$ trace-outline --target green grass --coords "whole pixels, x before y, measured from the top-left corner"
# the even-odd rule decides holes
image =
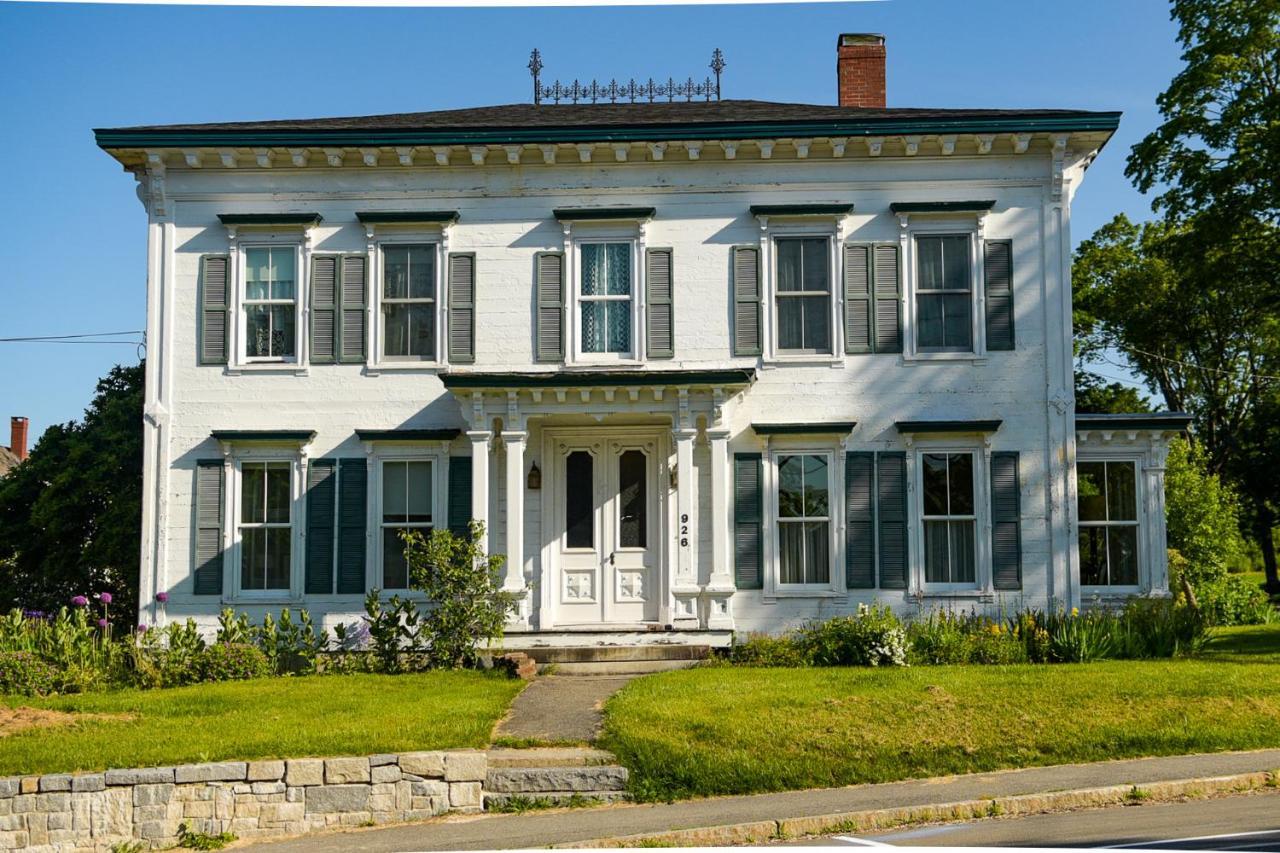
[[[97,714],[132,715],[131,719],[84,719],[71,725],[28,730],[0,739],[0,775],[97,770],[219,760],[360,754],[485,746],[492,728],[525,683],[491,673],[437,672],[405,675],[342,675],[229,682],[153,691],[125,690],[48,698],[2,697],[4,704]]]
[[[602,747],[613,751],[632,772],[633,793],[642,798],[657,799],[823,787],[1019,767],[1120,758],[1280,746],[1280,625],[1223,630],[1203,658],[1191,660],[1118,661],[1081,665],[954,666],[901,669],[766,669],[715,667],[677,671],[634,681],[608,703]]]

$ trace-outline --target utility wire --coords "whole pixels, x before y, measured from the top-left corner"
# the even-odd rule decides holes
[[[0,338],[0,342],[78,342],[74,339],[81,339],[115,337],[126,335],[140,335],[145,333],[141,330],[130,330],[99,333],[92,333],[65,335],[32,336]],[[79,341],[91,343],[131,343],[127,341]]]
[[[1197,365],[1192,363],[1160,355],[1136,348],[1130,348],[1133,352],[1165,362],[1182,366],[1192,370],[1216,373],[1227,376],[1238,377],[1240,373],[1233,371]],[[1250,378],[1274,381],[1280,381],[1280,375],[1253,373]],[[1103,360],[1115,366],[1128,370],[1133,370],[1132,366],[1118,363],[1103,356]]]

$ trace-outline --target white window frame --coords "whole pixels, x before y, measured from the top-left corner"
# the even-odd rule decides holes
[[[388,590],[384,586],[385,547],[382,530],[387,526],[402,527],[422,527],[422,525],[384,525],[384,465],[388,463],[421,462],[431,462],[432,492],[432,519],[431,530],[447,529],[447,507],[444,503],[447,497],[445,493],[447,452],[436,449],[400,447],[378,452],[375,457],[373,484],[376,489],[370,501],[370,530],[377,530],[373,549],[374,554],[373,587],[389,594],[397,594],[403,597],[407,594],[422,595],[407,587]]]
[[[1077,552],[1078,576],[1082,596],[1097,596],[1134,595],[1150,588],[1150,568],[1146,559],[1146,545],[1143,540],[1146,533],[1145,499],[1143,478],[1144,460],[1139,456],[1126,454],[1120,455],[1087,454],[1076,458],[1077,485],[1076,492],[1077,505],[1074,509],[1077,527],[1133,527],[1136,531],[1135,540],[1136,546],[1135,561],[1137,576],[1135,584],[1125,584],[1087,585],[1083,583],[1082,559]],[[1082,521],[1079,516],[1078,470],[1081,463],[1131,464],[1134,474],[1134,521]],[[1072,547],[1080,547],[1078,534]],[[1108,576],[1110,576],[1110,556],[1108,547]]]
[[[447,327],[445,289],[445,266],[447,262],[447,251],[441,233],[415,234],[399,234],[393,238],[377,240],[368,251],[369,263],[373,268],[369,286],[368,301],[372,317],[369,338],[371,342],[370,361],[376,368],[385,369],[445,366],[447,357],[446,334]],[[385,351],[386,332],[385,334],[384,293],[385,248],[399,246],[429,246],[434,253],[435,263],[434,289],[435,319],[435,354],[430,358],[411,356],[386,356]]]
[[[232,241],[234,260],[232,268],[235,279],[231,292],[233,301],[234,345],[232,349],[233,362],[229,367],[239,370],[305,369],[309,358],[308,346],[309,338],[307,326],[308,314],[306,310],[309,294],[309,253],[304,242],[295,235],[256,235],[246,242]],[[248,357],[247,352],[247,275],[246,268],[248,252],[254,249],[283,249],[293,248],[295,261],[294,315],[295,329],[295,354],[292,358],[278,357]],[[254,304],[264,303],[264,300],[253,300]]]
[[[904,359],[909,362],[940,361],[981,361],[986,359],[984,272],[983,245],[985,240],[982,215],[966,214],[901,216],[902,225],[900,251],[902,267],[904,308]],[[971,350],[921,350],[918,341],[917,297],[920,292],[917,244],[918,237],[967,236],[969,240],[970,264]]]
[[[824,240],[827,245],[827,289],[825,293],[829,307],[835,300],[836,276],[835,255],[832,249],[833,235],[785,234],[775,234],[772,239],[772,277],[771,310],[772,338],[777,346],[777,355],[782,358],[793,358],[812,359],[832,358],[836,355],[838,327],[832,322],[830,310],[828,313],[828,332],[829,352],[803,349],[783,349],[780,344],[780,300],[787,298],[816,298],[822,295],[819,291],[788,291],[785,297],[777,285],[780,277],[778,267],[780,256],[779,244],[783,242],[806,240]]]
[[[770,221],[768,217],[759,217],[761,222],[762,282],[763,305],[764,361],[776,363],[800,363],[843,364],[844,346],[841,331],[841,313],[843,309],[842,289],[840,282],[842,273],[841,248],[844,242],[839,222],[829,217],[824,221]],[[779,345],[777,297],[778,299],[777,241],[789,238],[824,238],[828,243],[829,295],[829,329],[830,353],[813,353],[781,349]]]
[[[977,540],[979,535],[977,480],[979,467],[977,459],[978,452],[973,450],[953,451],[946,451],[935,449],[922,449],[916,457],[920,475],[919,505],[920,511],[920,534],[922,546],[920,554],[922,577],[926,591],[948,591],[971,590],[977,588],[980,575],[979,566],[979,557],[980,551]],[[939,455],[948,456],[962,454],[970,456],[972,460],[971,470],[974,482],[970,483],[974,505],[972,514],[963,514],[927,515],[924,504],[925,499],[923,477],[924,467],[923,460],[925,455]],[[950,561],[950,521],[969,521],[973,523],[974,531],[974,583],[950,581],[945,582],[931,581],[927,580],[927,551],[923,546],[925,539],[925,525],[931,521],[941,521],[948,522],[948,561]],[[947,463],[948,492],[950,485],[950,459]]]
[[[910,593],[934,596],[982,597],[994,595],[991,549],[990,490],[990,449],[984,441],[967,442],[950,439],[932,439],[917,437],[912,440],[907,458],[909,488],[915,497],[909,501],[910,559]],[[924,541],[924,505],[923,454],[955,454],[967,453],[973,457],[973,484],[975,540],[974,583],[932,583],[926,581]]]
[[[228,475],[225,498],[224,533],[227,544],[224,571],[231,576],[224,588],[232,590],[232,600],[265,603],[295,601],[302,591],[303,551],[303,494],[301,454],[283,454],[277,449],[244,449],[236,452],[225,468]],[[266,589],[247,589],[242,586],[243,541],[241,533],[243,466],[264,463],[288,464],[290,472],[290,548],[289,583],[286,588]]]
[[[634,226],[625,229],[611,228],[593,228],[583,224],[575,226],[589,232],[584,236],[573,235],[570,231],[567,238],[568,272],[566,286],[570,343],[568,350],[570,362],[589,364],[622,364],[643,363],[645,359],[643,328],[644,260],[643,237]],[[600,297],[583,298],[580,293],[582,269],[581,249],[584,244],[627,243],[630,247],[632,275],[630,300],[631,306],[631,348],[629,353],[588,353],[583,351],[581,338],[582,306],[583,301],[602,301]],[[617,296],[609,301],[622,301]]]
[[[765,582],[764,593],[766,599],[793,597],[832,597],[844,594],[843,558],[843,529],[844,507],[842,483],[844,477],[842,452],[831,444],[795,443],[773,438],[764,457],[765,522],[763,536]],[[782,584],[781,579],[781,552],[778,532],[779,518],[779,456],[814,455],[826,457],[828,464],[829,581],[824,584]]]

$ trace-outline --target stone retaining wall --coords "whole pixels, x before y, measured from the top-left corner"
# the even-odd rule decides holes
[[[376,755],[371,757],[222,762],[80,774],[57,774],[0,779],[0,848],[57,851],[108,851],[113,844],[139,840],[157,848],[175,845],[181,823],[191,831],[211,834],[230,832],[241,838],[299,834],[335,826],[355,826],[425,819],[448,811],[473,812],[481,810],[488,759],[483,751],[469,750]]]

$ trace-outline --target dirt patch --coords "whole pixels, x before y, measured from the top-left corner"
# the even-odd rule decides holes
[[[74,714],[60,711],[22,707],[11,708],[7,707],[0,707],[0,738],[31,729],[71,725],[86,721],[129,721],[135,717],[131,714],[104,714],[84,713]]]

